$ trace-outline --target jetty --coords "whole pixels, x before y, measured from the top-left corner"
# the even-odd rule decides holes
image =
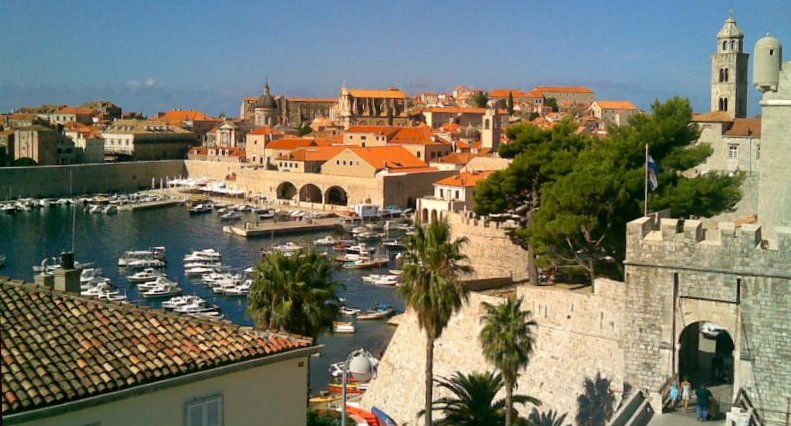
[[[304,233],[311,232],[329,230],[333,230],[341,226],[341,222],[339,218],[326,218],[324,219],[316,219],[309,221],[292,221],[270,222],[255,224],[257,223],[246,222],[240,225],[227,225],[223,227],[223,232],[241,236],[247,238],[272,236],[284,234]]]
[[[144,210],[167,207],[185,204],[185,199],[168,199],[166,200],[152,201],[128,204],[124,204],[118,207],[119,211],[133,211]]]

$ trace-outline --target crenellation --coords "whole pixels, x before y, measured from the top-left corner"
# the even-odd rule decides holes
[[[684,238],[688,240],[696,243],[701,241],[705,239],[705,233],[702,225],[702,221],[698,220],[686,220],[683,224],[683,228]]]
[[[660,226],[661,236],[663,240],[668,241],[673,241],[676,237],[680,222],[679,219],[667,218],[661,218],[660,221]]]

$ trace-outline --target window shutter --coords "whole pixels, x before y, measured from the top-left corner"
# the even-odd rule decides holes
[[[187,402],[186,407],[186,426],[222,426],[223,422],[222,405],[222,394],[212,396]]]
[[[205,426],[221,426],[221,399],[217,398],[206,402],[206,419]]]
[[[188,406],[188,410],[187,414],[188,418],[187,422],[187,426],[204,426],[203,406],[200,404],[193,404]]]

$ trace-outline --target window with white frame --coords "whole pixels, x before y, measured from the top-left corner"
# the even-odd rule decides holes
[[[210,397],[198,398],[187,402],[185,406],[185,422],[186,426],[223,426],[223,399],[221,394],[209,396]]]
[[[730,145],[729,146],[729,151],[728,149],[730,159],[736,159],[738,156],[738,145],[732,144]]]

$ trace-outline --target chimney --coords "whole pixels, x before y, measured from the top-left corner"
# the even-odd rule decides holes
[[[61,264],[62,268],[53,271],[54,279],[54,289],[58,291],[80,295],[80,271],[74,268],[74,254],[70,252],[61,252]]]

